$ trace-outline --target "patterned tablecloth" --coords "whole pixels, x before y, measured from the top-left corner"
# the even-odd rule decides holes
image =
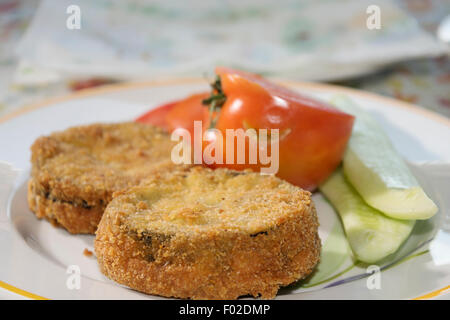
[[[39,5],[39,0],[5,0],[0,2],[0,117],[25,105],[50,96],[59,95],[86,87],[133,78],[132,74],[127,74],[120,77],[106,74],[107,66],[97,74],[90,72],[79,75],[68,72],[63,76],[48,71],[24,58],[30,52],[34,53],[33,47],[23,46],[17,50],[17,44],[23,42],[23,36],[34,16]],[[328,78],[341,85],[350,86],[411,102],[450,117],[450,59],[446,56],[416,59],[412,53],[404,55],[409,61],[399,62],[400,54],[386,67],[386,61],[376,61],[377,55],[373,55],[369,70],[369,75],[360,75],[349,80],[338,80],[337,76]],[[329,61],[325,61],[324,56],[317,58],[312,48],[333,42],[328,39],[315,40],[314,26],[292,19],[289,26],[284,29],[283,37],[288,37],[289,41],[300,40],[307,47],[286,49],[273,44],[277,35],[267,33],[267,37],[276,37],[264,44],[270,49],[242,53],[238,47],[230,49],[231,43],[220,50],[235,54],[250,55],[252,61],[257,61],[249,68],[257,69],[267,65],[262,72],[270,76],[295,78],[288,64],[269,64],[270,56],[261,56],[260,52],[282,55],[287,60],[296,61],[297,65],[302,67],[307,79],[327,79],[327,75],[323,73],[313,74],[305,61],[322,62],[325,67]],[[399,0],[395,2],[409,16],[392,14],[386,18],[392,20],[389,26],[390,37],[400,34],[397,18],[403,23],[405,28],[417,28],[411,22],[415,17],[422,29],[428,32],[425,38],[436,33],[437,26],[450,11],[450,2],[433,0]],[[313,15],[337,3],[329,0],[300,2],[286,0],[284,9],[294,6]],[[267,10],[257,10],[255,6],[243,12],[231,11],[232,16],[226,19],[238,19],[250,20],[259,15],[268,15]],[[339,47],[339,41],[334,41],[333,63],[338,62],[348,67],[351,60],[344,48]],[[347,34],[344,27],[341,39],[347,43],[359,44],[358,33]],[[167,31],[167,39],[176,39],[173,33],[180,32],[180,36],[190,37],[190,33],[176,26],[171,32]],[[157,51],[159,59],[156,68],[161,67],[161,72],[165,72],[164,65],[169,63],[164,57],[166,53]],[[274,24],[289,13],[280,13],[267,16]],[[327,28],[337,28],[336,35],[342,26],[342,21],[334,19],[334,24],[329,23]],[[208,37],[221,35],[219,25],[212,34],[201,35],[208,41]],[[163,37],[159,37],[154,49],[158,50],[165,45]],[[410,48],[413,53],[427,53],[427,48]],[[152,14],[161,14],[156,7],[144,6]],[[366,13],[362,12],[360,17],[348,22],[357,25]],[[313,6],[318,2],[328,6],[321,9]],[[105,21],[115,21],[108,14],[104,16]],[[411,45],[424,34],[420,34],[417,39],[407,39]],[[146,48],[139,59],[145,59],[147,45],[142,46]],[[359,67],[355,54],[353,69]],[[176,10],[161,13],[169,17]],[[373,39],[375,44],[379,45],[385,40]],[[292,52],[296,52],[301,59],[293,59]],[[107,2],[98,0],[99,6],[103,5],[107,7]],[[391,51],[393,55],[402,53],[400,49]],[[116,25],[114,33],[121,32],[121,27]],[[33,45],[33,39],[28,39],[25,45]],[[361,47],[360,55],[367,51],[367,47]],[[217,55],[218,61],[225,61],[223,56]],[[211,23],[221,19],[220,13]],[[210,65],[216,64],[217,60],[210,60]],[[241,36],[238,41],[245,41],[246,37]],[[351,4],[355,0],[342,0]],[[341,67],[335,63],[330,68]],[[114,41],[121,39],[119,34],[117,39],[108,39]],[[250,63],[240,59],[241,64]],[[266,0],[266,4],[277,3]],[[136,8],[131,5],[126,10]],[[130,1],[138,4],[143,1]],[[227,33],[223,33],[224,42]],[[284,71],[277,73],[277,68]],[[191,71],[185,75],[193,75]],[[137,75],[136,80],[143,76]],[[256,48],[262,44],[256,43]],[[45,78],[49,81],[39,81]],[[44,0],[48,3],[52,0]]]

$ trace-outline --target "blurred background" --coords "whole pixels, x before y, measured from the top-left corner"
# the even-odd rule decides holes
[[[91,87],[117,82],[179,77],[210,77],[215,65],[224,65],[259,73],[272,78],[328,82],[357,88],[408,101],[450,117],[450,61],[449,56],[450,0],[212,0],[208,1],[192,0],[179,1],[147,0],[0,0],[0,116],[41,99]],[[369,28],[367,23],[374,11],[367,10],[372,4],[380,8],[380,28]],[[79,29],[76,22],[77,7],[79,11]]]

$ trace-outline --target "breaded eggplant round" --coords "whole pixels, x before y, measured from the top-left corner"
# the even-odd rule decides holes
[[[130,122],[114,124],[97,124],[75,127],[43,137],[38,138],[31,147],[32,155],[31,159],[32,165],[31,179],[28,187],[28,201],[30,209],[40,218],[45,218],[57,225],[64,227],[71,233],[84,233],[93,234],[108,203],[112,198],[113,193],[139,184],[141,180],[152,175],[156,172],[168,170],[173,170],[174,165],[170,158],[171,151],[173,144],[168,134],[153,126]]]
[[[171,297],[198,299],[234,299],[246,295],[265,298],[273,298],[281,287],[310,275],[319,260],[320,244],[316,211],[310,193],[275,177],[247,171],[240,172],[223,169],[212,170],[201,167],[194,167],[186,171],[158,175],[124,192],[116,193],[106,209],[96,233],[95,250],[100,269],[106,276],[133,289],[150,294]]]

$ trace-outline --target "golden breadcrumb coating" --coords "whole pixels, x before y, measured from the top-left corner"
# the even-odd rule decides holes
[[[200,299],[235,299],[244,295],[260,296],[264,298],[273,298],[281,286],[285,286],[310,274],[319,260],[320,242],[318,235],[318,222],[314,205],[310,197],[310,193],[273,176],[262,175],[248,171],[240,172],[223,169],[212,170],[200,167],[195,167],[186,172],[161,173],[126,191],[116,193],[106,209],[96,233],[95,250],[101,271],[111,279],[141,292],[169,297]]]
[[[125,189],[138,184],[144,178],[150,176],[156,171],[173,170],[174,166],[170,158],[171,150],[174,144],[168,135],[158,128],[148,125],[130,122],[114,124],[97,124],[75,127],[43,137],[38,138],[31,148],[32,178],[29,184],[29,205],[39,218],[45,218],[65,228],[72,233],[94,233],[103,212],[107,204],[112,198],[113,192]]]
[[[93,234],[95,231],[106,206],[101,206],[101,205],[85,208],[75,203],[51,199],[36,192],[34,181],[31,178],[28,183],[28,204],[31,210],[35,213],[38,218],[44,218],[49,221],[55,226],[62,226],[72,234],[84,233],[89,234]]]

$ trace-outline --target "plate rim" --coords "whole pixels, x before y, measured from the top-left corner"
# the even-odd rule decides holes
[[[169,85],[197,84],[206,83],[204,78],[193,77],[195,78],[173,78],[158,80],[124,82],[85,89],[80,91],[43,99],[35,103],[25,104],[17,109],[0,117],[0,125],[19,116],[50,105],[67,101],[77,99],[95,96],[100,94],[109,93],[126,90],[138,89],[148,87],[171,86]],[[352,95],[356,95],[360,97],[378,101],[384,103],[403,109],[411,111],[450,127],[450,119],[445,116],[417,105],[366,91],[338,85],[303,81],[293,81],[274,78],[273,80],[279,84],[291,87],[307,89],[324,92],[346,92]]]
[[[205,78],[192,77],[194,78],[172,78],[156,80],[123,82],[85,89],[80,91],[47,98],[34,103],[26,104],[14,111],[8,113],[0,117],[0,125],[10,120],[17,118],[24,114],[59,103],[82,98],[90,97],[113,92],[153,87],[177,85],[188,85],[206,83]],[[438,122],[450,128],[450,119],[435,112],[413,104],[377,94],[361,90],[338,85],[313,82],[299,81],[294,81],[279,79],[272,79],[279,84],[300,89],[310,89],[321,92],[336,92],[347,93],[371,100],[375,100],[392,106],[410,111]],[[8,291],[23,297],[40,300],[49,299],[19,288],[0,280],[0,287]],[[411,299],[418,300],[430,299],[442,296],[450,292],[450,284],[444,287]]]

